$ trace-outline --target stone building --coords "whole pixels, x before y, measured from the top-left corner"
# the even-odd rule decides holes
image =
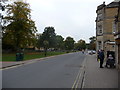
[[[113,33],[113,27],[114,29],[113,25],[116,14],[117,16],[118,8],[119,4],[118,1],[114,1],[112,2],[107,5],[106,6],[104,1],[103,4],[102,4],[98,6],[96,11],[97,15],[96,22],[96,39],[97,37],[96,44],[96,50],[103,49],[105,52],[105,59],[106,59],[108,54],[111,53],[112,53],[115,58],[115,41]]]
[[[97,40],[96,45],[97,46],[96,49],[99,50],[99,49],[103,49],[103,28],[104,18],[105,14],[104,16],[105,12],[104,14],[105,10],[105,5],[106,7],[105,3],[104,1],[104,3],[98,6],[96,11],[97,15],[96,22],[96,36]]]
[[[119,3],[118,13],[116,17],[115,16],[114,28],[113,29],[115,42],[116,43],[115,47],[115,51],[116,55],[117,64],[120,70],[120,1]]]

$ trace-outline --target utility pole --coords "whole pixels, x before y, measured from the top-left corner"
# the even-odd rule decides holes
[[[0,0],[0,61],[2,61],[2,17],[3,19],[2,11],[6,10],[5,9],[5,6],[2,4],[4,3],[8,0]],[[2,70],[0,70],[0,90],[2,90]],[[0,66],[2,66],[2,62],[0,62]]]
[[[6,10],[5,9],[5,6],[2,4],[4,3],[8,0],[0,0],[0,55],[2,51],[2,17],[3,19],[2,11]]]

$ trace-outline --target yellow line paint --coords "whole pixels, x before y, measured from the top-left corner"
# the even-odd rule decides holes
[[[74,82],[71,90],[76,90],[78,88],[80,81],[81,75],[82,77],[83,69],[85,68],[84,64],[85,66],[86,59],[85,57],[85,59],[81,65],[83,65],[82,68],[79,69],[77,76]],[[80,73],[80,71],[81,71],[81,72]]]

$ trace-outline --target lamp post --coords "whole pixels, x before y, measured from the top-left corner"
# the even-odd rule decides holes
[[[0,46],[1,46],[2,40],[2,17],[3,17],[1,12],[0,14]],[[3,3],[8,0],[0,0],[0,11],[4,11],[5,10],[5,6],[1,4]],[[1,48],[1,47],[0,47],[0,48]]]
[[[2,19],[2,13],[0,13],[0,60],[2,60],[2,25],[1,27]],[[2,71],[0,71],[0,80],[1,78],[0,85],[0,89],[2,89]],[[2,5],[2,1],[4,0],[0,0],[0,12],[2,10],[3,12],[4,8],[3,10],[4,7]],[[0,62],[0,66],[2,66],[2,62]]]
[[[2,22],[3,16],[1,12],[2,11],[6,10],[5,9],[5,6],[2,4],[4,3],[9,0],[0,0],[0,57],[2,57],[1,55],[2,53]],[[0,59],[1,61],[1,58]]]

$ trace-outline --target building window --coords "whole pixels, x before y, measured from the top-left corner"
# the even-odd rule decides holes
[[[98,14],[98,18],[97,16],[98,20],[98,21],[103,19],[103,15],[102,14]]]
[[[112,29],[114,35],[117,31],[117,25],[115,21],[113,22],[112,23]]]
[[[97,30],[97,34],[100,35],[103,33],[102,26],[103,25],[98,25]]]
[[[116,45],[111,46],[114,48],[115,46]]]
[[[98,48],[100,51],[101,47],[101,41],[98,41]]]

